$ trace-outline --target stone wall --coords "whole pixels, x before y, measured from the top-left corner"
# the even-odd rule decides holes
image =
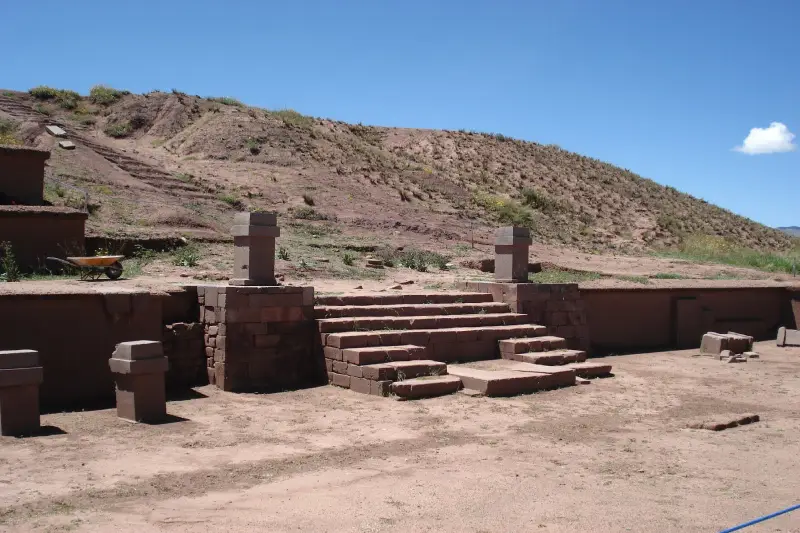
[[[51,154],[47,151],[23,147],[0,145],[0,205],[14,203],[24,205],[41,205],[43,201],[43,186],[45,163]]]
[[[586,307],[577,284],[502,283],[494,282],[478,282],[470,281],[459,284],[465,290],[492,293],[494,301],[508,303],[512,312],[527,314],[532,323],[547,326],[548,334],[566,338],[568,348],[588,350],[590,346],[590,333],[587,320]]]
[[[20,292],[28,290],[25,283],[5,283],[0,298],[0,323],[2,327],[0,338],[0,350],[31,349],[38,350],[45,377],[39,392],[44,409],[59,410],[75,406],[79,407],[114,401],[114,384],[108,362],[117,343],[136,340],[160,340],[162,336],[161,301],[147,292],[99,293],[89,289],[60,294],[41,292]]]
[[[325,382],[325,369],[313,318],[313,287],[251,286],[221,286],[197,286],[201,318],[205,328],[206,363],[209,381],[225,391],[270,390],[286,390]]]
[[[702,335],[710,331],[723,332],[733,331],[751,336],[758,340],[774,339],[778,327],[793,322],[789,302],[791,292],[784,287],[728,287],[724,288],[662,288],[616,289],[585,288],[581,290],[586,305],[593,349],[602,352],[639,351],[699,347]]]
[[[59,265],[46,262],[46,257],[51,256],[63,258],[68,255],[84,255],[84,227],[88,214],[70,209],[53,207],[0,206],[0,242],[7,241],[11,243],[18,263],[23,271],[30,271],[46,266],[52,269],[59,269]]]
[[[165,376],[167,387],[171,389],[182,389],[208,384],[208,378],[206,370],[204,335],[204,325],[198,322],[192,323],[179,322],[163,326],[162,339],[164,355],[169,359],[169,368]]]

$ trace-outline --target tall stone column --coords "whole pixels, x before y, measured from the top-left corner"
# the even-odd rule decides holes
[[[277,224],[277,216],[273,213],[255,213],[245,212],[235,215],[232,231],[234,239],[234,269],[233,278],[229,280],[229,285],[244,286],[276,286],[275,271],[275,240],[281,234]]]
[[[530,231],[526,228],[512,226],[499,228],[496,234],[495,247],[495,281],[503,283],[528,283],[528,253],[531,242]]]

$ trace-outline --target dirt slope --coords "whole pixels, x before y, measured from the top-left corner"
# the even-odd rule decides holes
[[[138,95],[111,92],[110,98],[35,97],[27,93],[0,90],[0,118],[12,122],[19,141],[50,149],[56,142],[43,131],[47,123],[61,124],[79,147],[73,151],[55,149],[48,163],[46,197],[55,204],[75,204],[83,191],[89,192],[91,212],[89,227],[92,233],[136,236],[174,234],[205,237],[224,236],[233,212],[243,208],[276,210],[292,219],[311,220],[346,233],[385,238],[402,234],[425,241],[489,239],[491,226],[513,223],[531,226],[539,243],[569,245],[580,249],[634,251],[676,244],[682,234],[722,235],[747,246],[776,249],[790,246],[789,236],[611,165],[549,146],[481,133],[371,127],[303,116],[291,111],[271,111],[246,107],[228,99],[211,100],[175,92]]]

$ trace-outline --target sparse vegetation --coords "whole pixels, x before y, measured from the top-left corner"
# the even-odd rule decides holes
[[[315,204],[314,198],[309,194],[305,193],[302,197],[306,205],[310,206],[314,206]]]
[[[553,212],[559,208],[559,202],[552,199],[544,193],[532,188],[526,188],[521,191],[524,205],[536,210],[546,213]]]
[[[800,243],[796,242],[794,248],[783,253],[767,251],[743,247],[722,237],[703,235],[694,235],[685,238],[676,249],[660,251],[659,255],[695,261],[709,262],[756,269],[768,272],[774,272],[793,273],[800,269]]]
[[[21,144],[21,141],[15,136],[18,128],[18,124],[12,120],[8,119],[0,118],[0,144],[12,145]]]
[[[116,123],[109,124],[105,127],[104,131],[108,136],[116,138],[121,138],[126,137],[132,133],[133,128],[130,122],[118,122]]]
[[[587,271],[553,270],[545,270],[541,272],[528,274],[530,281],[537,283],[576,283],[596,280],[602,277],[600,273]]]
[[[292,109],[284,109],[280,110],[268,112],[280,118],[286,126],[294,126],[307,129],[314,125],[314,120],[312,117],[306,116]]]
[[[345,252],[342,257],[342,261],[344,265],[348,266],[352,266],[355,262],[355,256],[349,252]]]
[[[477,194],[473,196],[473,201],[476,205],[485,209],[488,215],[499,223],[518,226],[529,227],[533,226],[533,218],[531,212],[525,207],[513,200],[494,195],[484,194]]]
[[[286,261],[290,261],[290,256],[289,252],[287,248],[283,246],[279,246],[277,252],[277,257],[282,260]]]
[[[235,98],[229,97],[208,97],[207,100],[213,102],[219,103],[225,105],[240,107],[245,107],[243,103]]]
[[[261,145],[258,139],[252,138],[247,140],[246,145],[249,151],[253,155],[258,155],[261,151]]]
[[[231,194],[221,194],[218,199],[231,207],[238,209],[242,208],[244,204],[239,198]]]
[[[177,249],[174,253],[173,260],[172,259],[173,265],[185,267],[194,267],[199,264],[200,256],[199,248],[193,243],[188,243],[188,244]]]
[[[5,242],[0,243],[0,281],[9,282],[18,282],[21,278],[21,272],[10,242]]]
[[[304,205],[294,208],[292,212],[293,216],[297,219],[308,220],[327,220],[327,216],[317,211],[312,207]]]
[[[640,284],[649,284],[649,280],[646,276],[626,275],[619,275],[615,277],[620,280]]]
[[[678,273],[657,273],[651,276],[654,279],[684,279],[687,277],[683,275]]]
[[[92,102],[98,105],[109,105],[116,102],[124,96],[130,94],[130,92],[116,89],[103,85],[97,85],[92,87],[90,91],[89,98]]]

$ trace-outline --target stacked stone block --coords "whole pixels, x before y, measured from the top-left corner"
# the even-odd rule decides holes
[[[166,376],[167,387],[183,388],[206,384],[207,380],[204,334],[204,323],[186,323],[180,322],[167,325],[163,327],[162,341],[164,353],[169,361],[169,369]]]
[[[754,339],[753,337],[733,332],[723,333],[709,332],[704,335],[701,341],[700,354],[707,355],[717,356],[726,350],[732,354],[741,354],[752,351]]]
[[[320,360],[316,357],[313,315],[313,287],[267,286],[201,286],[197,288],[201,317],[204,326],[206,363],[209,382],[226,391],[271,390],[291,389],[319,382],[325,373]]]
[[[581,298],[578,284],[501,283],[491,282],[465,282],[460,285],[463,289],[492,294],[494,301],[507,303],[512,312],[526,314],[529,322],[546,326],[548,334],[566,339],[568,349],[589,350],[590,339],[585,302]]]
[[[157,341],[142,340],[119,343],[108,363],[116,384],[116,394],[117,414],[121,418],[136,422],[157,423],[166,420],[166,397],[164,376],[168,366],[168,359],[164,357],[162,344]]]

